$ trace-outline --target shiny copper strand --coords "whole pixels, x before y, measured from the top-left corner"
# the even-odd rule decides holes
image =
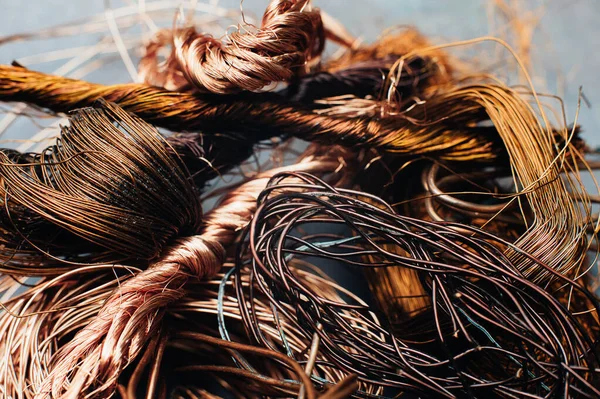
[[[93,319],[111,293],[131,276],[125,267],[108,265],[104,266],[84,267],[36,284],[18,296],[3,302],[9,311],[0,315],[0,371],[0,393],[15,397],[20,394],[27,398],[32,398],[48,372],[47,368],[56,348],[72,334],[82,328]],[[216,310],[217,288],[225,274],[221,273],[212,279],[192,282],[187,286],[185,298],[165,310],[176,320],[182,319],[182,323],[165,325],[161,331],[169,330],[176,333],[164,334],[158,331],[144,350],[144,354],[135,365],[135,370],[129,379],[120,379],[120,396],[135,399],[141,375],[148,366],[151,359],[155,367],[161,363],[160,357],[156,357],[156,352],[183,347],[194,353],[193,343],[198,345],[198,358],[209,359],[208,366],[221,364],[219,358],[227,359],[229,353],[222,351],[223,344],[213,338],[209,349],[205,346],[207,334],[214,334],[196,315],[204,313],[210,314]],[[224,305],[229,326],[236,322],[236,302],[227,296]],[[274,334],[275,328],[270,307],[265,307],[262,325],[266,334]],[[318,280],[314,276],[311,283],[318,291],[320,286],[332,299],[336,293],[327,291],[336,284],[326,278]],[[301,348],[306,342],[292,340],[296,335],[289,326],[284,326],[292,346]],[[350,383],[341,375],[327,378],[332,382],[345,380],[334,392]],[[149,382],[148,398],[154,397],[151,392],[159,382],[155,379]],[[251,355],[266,349],[243,345]],[[272,359],[280,357],[279,353],[270,351],[268,357]],[[286,357],[285,363],[293,362],[292,358]],[[194,335],[192,343],[186,336]],[[291,385],[296,391],[301,385]],[[299,275],[303,275],[304,270],[298,270]],[[267,385],[263,392],[270,392]],[[357,387],[351,383],[353,392]],[[157,350],[158,341],[162,342]],[[20,285],[13,281],[14,286]]]
[[[0,66],[0,101],[22,101],[60,112],[66,112],[76,108],[88,106],[100,98],[116,103],[126,110],[157,126],[186,131],[200,130],[206,133],[239,130],[239,126],[246,126],[248,139],[254,141],[278,135],[290,135],[307,140],[312,140],[327,144],[339,144],[364,148],[375,148],[403,155],[436,155],[442,159],[459,160],[493,160],[501,150],[495,138],[487,129],[481,130],[464,123],[487,119],[481,108],[475,105],[462,106],[464,90],[456,89],[432,99],[427,105],[427,114],[423,107],[407,113],[406,117],[383,118],[375,117],[350,118],[321,115],[293,104],[243,97],[239,99],[194,95],[189,93],[177,93],[145,85],[133,84],[106,86],[36,72],[16,67]],[[461,104],[459,109],[449,108],[444,105],[451,100],[453,104]],[[435,115],[435,119],[420,121],[423,115]]]
[[[49,366],[57,347],[70,339],[70,335],[81,329],[94,319],[105,301],[139,270],[117,265],[102,265],[81,267],[51,279],[39,282],[24,293],[3,303],[9,311],[0,314],[0,385],[2,393],[16,397],[18,393],[32,399],[47,374]],[[217,308],[217,290],[224,276],[222,272],[208,280],[192,279],[185,287],[185,297],[165,310],[171,317],[171,321],[166,327],[181,337],[187,333],[198,333],[213,334],[210,326],[214,325],[214,321],[205,324],[199,314],[211,315]],[[298,276],[305,276],[315,290],[336,299],[335,283],[324,276],[320,277],[299,269]],[[286,324],[281,326],[285,332],[291,345],[296,348],[297,356],[302,356],[303,347],[311,344],[294,330],[293,325]],[[261,328],[275,339],[279,337],[271,308],[267,306],[262,308]],[[239,324],[239,314],[236,314],[237,302],[227,293],[223,304],[228,326]],[[161,334],[157,332],[145,350],[145,355],[136,362],[134,375],[138,374],[138,368],[145,369],[148,361],[146,353],[151,352],[151,357],[155,358],[154,345]],[[203,345],[199,350],[198,358],[207,358],[210,365],[219,365],[219,357],[228,357],[227,352],[219,354],[216,346],[214,355]],[[171,346],[179,347],[181,339],[168,334],[167,349]],[[126,391],[135,392],[139,378],[132,376],[133,380],[126,383]],[[333,374],[327,380],[334,382],[344,380],[344,375],[332,370]],[[18,283],[12,280],[12,286],[19,287]],[[232,267],[231,263],[225,268],[226,272]],[[121,388],[122,397],[134,397],[130,395],[124,395]],[[172,320],[182,320],[174,325]],[[255,301],[262,300],[256,296]]]
[[[89,323],[100,310],[104,301],[134,272],[138,270],[117,265],[101,265],[84,267],[69,271],[50,279],[43,279],[19,295],[9,298],[1,298],[5,310],[0,315],[0,396],[33,398],[46,375],[51,361],[61,343],[69,340],[71,336]],[[23,288],[13,280],[13,286]]]
[[[146,83],[172,90],[181,90],[190,84],[199,91],[221,94],[231,94],[241,90],[256,91],[274,82],[289,81],[308,61],[320,55],[324,47],[325,37],[323,25],[319,11],[312,9],[309,0],[272,0],[265,12],[260,28],[245,26],[227,34],[226,39],[217,39],[207,34],[199,33],[193,28],[184,28],[171,31],[161,30],[152,42],[147,46],[145,55],[140,62],[139,72]],[[159,65],[158,52],[167,43],[172,44],[172,50],[164,65]]]

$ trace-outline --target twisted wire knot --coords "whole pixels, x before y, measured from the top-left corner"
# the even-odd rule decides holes
[[[309,9],[307,0],[273,0],[264,14],[261,27],[257,29],[247,27],[228,34],[226,40],[220,40],[204,33],[197,33],[194,28],[177,29],[171,34],[161,30],[152,42],[148,44],[145,55],[140,63],[140,74],[147,83],[164,87],[170,90],[180,90],[189,84],[201,91],[222,94],[236,93],[241,90],[254,91],[259,90],[274,82],[287,81],[293,77],[297,69],[321,53],[324,47],[325,31],[319,10]],[[159,68],[157,58],[158,50],[168,42],[172,42],[173,50],[163,65]]]
[[[226,255],[224,247],[217,241],[198,235],[181,238],[176,239],[173,245],[167,249],[163,257],[161,258],[160,263],[176,263],[188,269],[192,275],[202,278],[209,277],[217,273],[225,260]]]

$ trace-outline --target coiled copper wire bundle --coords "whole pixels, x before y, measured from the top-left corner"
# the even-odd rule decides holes
[[[229,94],[243,90],[256,91],[274,82],[289,81],[294,75],[295,70],[301,68],[313,58],[319,56],[323,49],[325,34],[320,14],[317,10],[311,10],[310,2],[306,0],[277,0],[270,3],[262,18],[262,26],[254,31],[235,31],[227,35],[227,43],[204,34],[197,34],[194,28],[189,28],[159,32],[154,40],[147,46],[145,55],[140,63],[140,74],[147,83],[173,90],[179,90],[191,84],[197,90],[221,94]],[[158,66],[157,53],[160,48],[171,41],[174,47],[162,72]]]

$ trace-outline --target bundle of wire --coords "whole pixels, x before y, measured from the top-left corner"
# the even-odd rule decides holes
[[[567,127],[564,112],[552,113],[534,89],[526,69],[521,70],[528,87],[511,88],[489,74],[479,74],[411,28],[387,34],[371,45],[358,44],[343,26],[305,0],[271,0],[259,25],[244,24],[221,40],[181,23],[158,31],[145,46],[137,75],[146,82],[104,85],[34,71],[17,64],[0,67],[0,101],[21,102],[49,115],[69,115],[55,143],[40,151],[0,150],[0,260],[0,394],[13,398],[140,398],[295,397],[301,398],[390,397],[553,397],[600,397],[599,303],[590,271],[597,254],[595,238],[600,226],[591,205],[599,199],[586,193],[580,171],[592,171],[577,124]],[[240,177],[239,171],[266,149],[272,159]],[[341,46],[341,53],[328,59],[322,53],[328,41]],[[0,43],[27,39],[29,35],[15,35]],[[237,176],[237,181],[223,184],[225,175]]]

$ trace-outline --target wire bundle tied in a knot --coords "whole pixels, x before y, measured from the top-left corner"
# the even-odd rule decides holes
[[[183,266],[190,271],[192,275],[202,278],[212,276],[218,272],[225,260],[225,251],[222,245],[218,242],[211,239],[207,239],[200,235],[194,235],[194,236],[179,238],[175,240],[175,244],[168,249],[159,262],[166,263],[171,263]]]
[[[250,91],[260,90],[274,82],[288,81],[310,60],[320,55],[324,48],[325,32],[319,11],[311,8],[307,0],[273,0],[264,13],[261,28],[246,26],[228,34],[226,40],[221,40],[204,33],[197,33],[193,27],[176,29],[173,33],[162,31],[148,44],[144,58],[140,62],[140,74],[147,83],[162,86],[170,90],[180,90],[190,84],[200,91],[221,94],[235,93],[243,90]],[[171,42],[173,49],[164,64],[159,66],[157,58],[160,48]]]

